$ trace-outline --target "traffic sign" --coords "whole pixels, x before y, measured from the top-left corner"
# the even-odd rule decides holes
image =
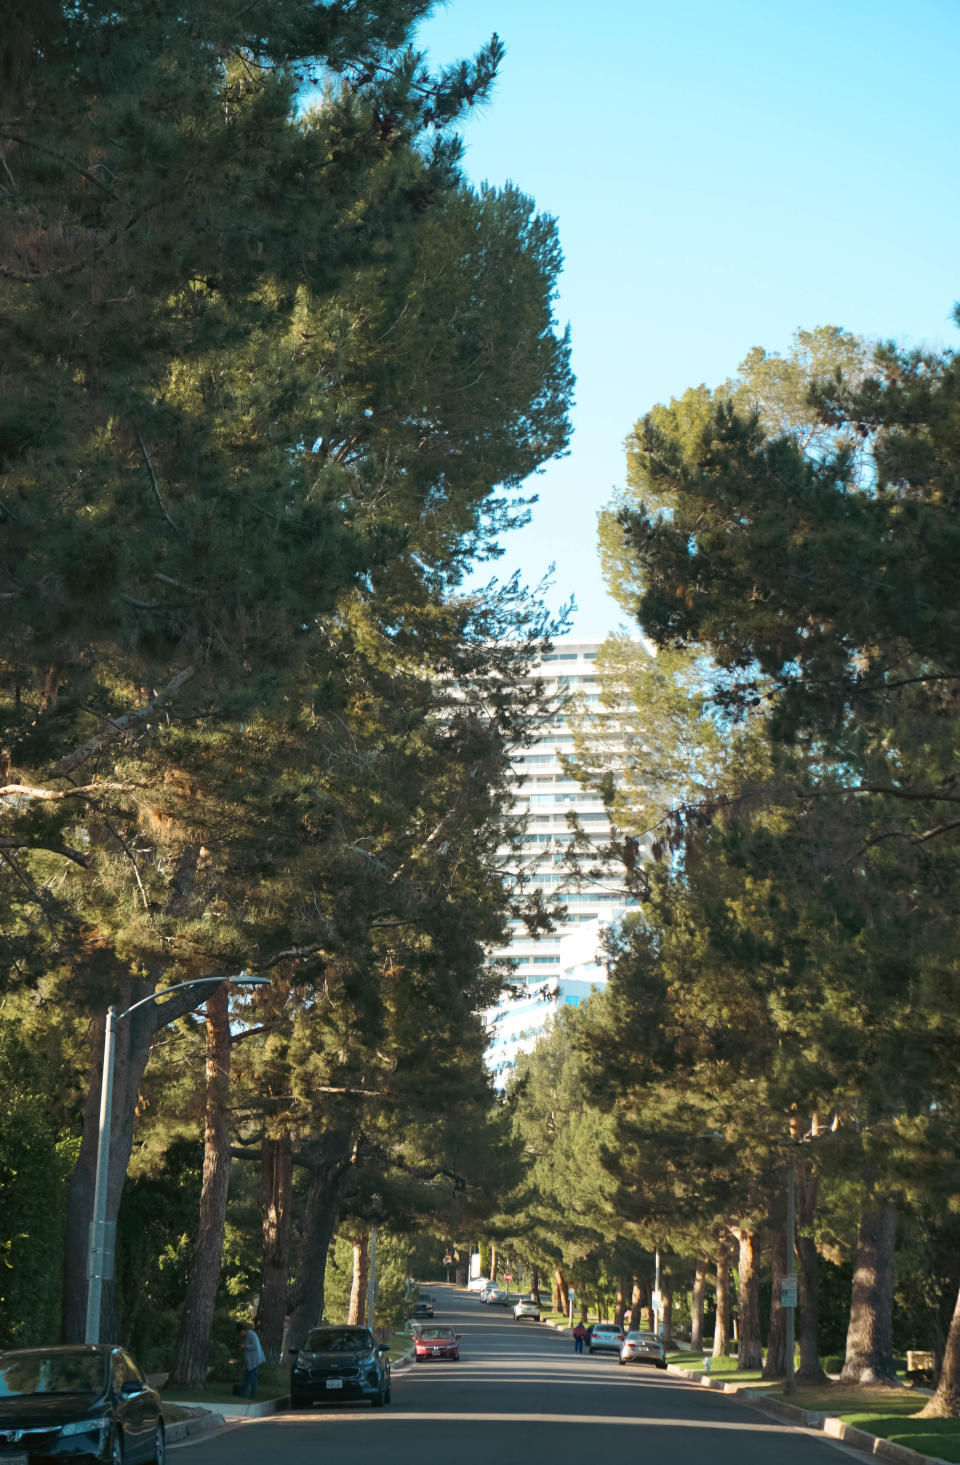
[[[783,1275],[779,1278],[780,1304],[782,1308],[796,1308],[798,1300],[797,1291],[797,1278],[795,1274]]]
[[[508,1273],[504,1273],[504,1280],[509,1283],[512,1279],[512,1274]]]

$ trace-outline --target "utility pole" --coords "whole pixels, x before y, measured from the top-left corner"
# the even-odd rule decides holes
[[[377,1226],[371,1223],[369,1235],[367,1298],[367,1325],[372,1329],[374,1325],[375,1312],[374,1312],[377,1294],[376,1273]]]
[[[787,1300],[784,1305],[786,1350],[785,1367],[785,1393],[789,1394],[795,1392],[795,1327],[796,1305],[795,1246],[795,1171],[794,1156],[791,1150],[788,1156],[786,1238],[786,1262]]]

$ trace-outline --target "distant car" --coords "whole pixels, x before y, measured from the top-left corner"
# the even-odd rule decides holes
[[[391,1401],[391,1376],[388,1345],[377,1345],[370,1329],[356,1326],[323,1326],[310,1331],[302,1350],[295,1350],[290,1382],[290,1402],[293,1409],[306,1407],[311,1404],[368,1399],[375,1409]]]
[[[481,1292],[489,1283],[489,1279],[484,1276],[479,1276],[470,1280],[467,1285],[467,1290],[471,1292]]]
[[[624,1337],[623,1329],[618,1324],[598,1323],[593,1326],[589,1336],[588,1350],[591,1354],[597,1352],[616,1352],[619,1356]]]
[[[28,1461],[122,1462],[157,1462],[162,1465],[166,1454],[161,1397],[149,1386],[135,1361],[121,1348],[101,1344],[7,1351],[0,1355],[0,1457],[5,1465],[28,1465]]]
[[[488,1305],[493,1305],[507,1306],[509,1302],[509,1295],[507,1291],[495,1286],[489,1289],[485,1300]]]
[[[422,1362],[432,1359],[447,1359],[459,1362],[459,1343],[461,1335],[449,1327],[421,1327],[415,1337],[415,1362]]]
[[[667,1365],[664,1344],[654,1333],[646,1331],[629,1331],[624,1337],[620,1350],[620,1364],[624,1364],[634,1361],[654,1363],[659,1369],[666,1369]]]
[[[434,1315],[434,1302],[433,1297],[423,1294],[414,1302],[413,1313],[414,1318],[428,1317],[432,1318]]]
[[[488,1300],[490,1292],[496,1289],[496,1284],[491,1281],[486,1281],[479,1294],[481,1302],[486,1303]]]
[[[532,1296],[519,1298],[513,1309],[515,1321],[524,1318],[531,1318],[540,1321],[540,1303]]]

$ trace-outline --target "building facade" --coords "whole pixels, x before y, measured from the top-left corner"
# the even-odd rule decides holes
[[[622,918],[626,908],[622,861],[600,856],[610,839],[610,826],[602,800],[576,781],[562,763],[563,756],[572,756],[574,737],[566,704],[575,694],[590,712],[600,707],[600,687],[595,662],[600,642],[560,642],[530,673],[542,681],[552,711],[536,744],[518,752],[513,765],[516,788],[514,812],[526,819],[526,832],[521,848],[502,851],[512,877],[566,909],[566,921],[551,934],[532,938],[521,920],[511,921],[511,938],[507,947],[490,954],[510,967],[508,989],[487,1016],[490,1044],[486,1058],[499,1086],[505,1086],[520,1054],[530,1050],[560,1007],[584,1002],[592,989],[606,982],[606,972],[597,957],[604,927]],[[598,853],[596,859],[583,859],[580,865],[598,873],[576,879],[566,861],[575,833],[570,824],[571,813]]]

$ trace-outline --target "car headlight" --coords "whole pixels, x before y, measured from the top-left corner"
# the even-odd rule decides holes
[[[109,1428],[109,1422],[102,1419],[73,1421],[60,1427],[59,1434],[61,1438],[89,1434],[97,1437],[98,1441],[102,1441],[103,1437]]]

